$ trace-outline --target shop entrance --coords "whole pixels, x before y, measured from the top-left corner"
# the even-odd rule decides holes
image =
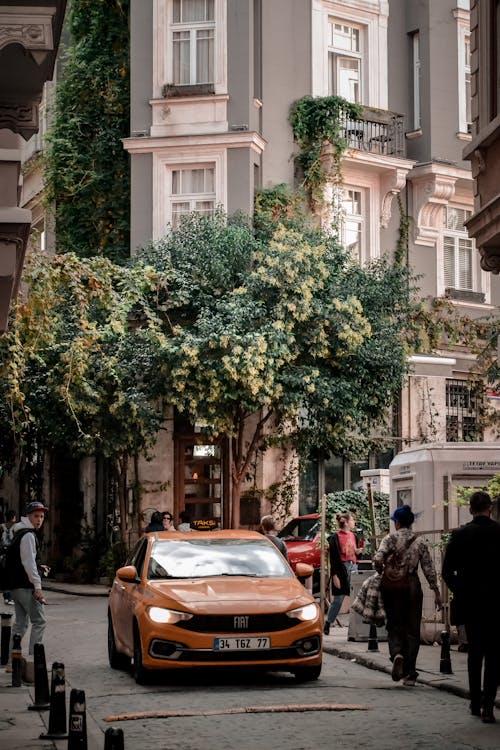
[[[193,527],[199,530],[228,527],[227,481],[228,473],[228,461],[225,441],[212,441],[203,436],[192,434],[175,438],[175,462],[174,485],[176,517],[184,508],[190,515]]]

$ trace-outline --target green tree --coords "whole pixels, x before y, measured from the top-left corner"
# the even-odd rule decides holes
[[[18,298],[8,333],[0,341],[0,369],[4,400],[0,414],[5,420],[2,426],[3,435],[10,436],[21,456],[27,440],[35,433],[42,449],[62,452],[73,457],[98,454],[110,459],[115,471],[118,489],[123,542],[126,536],[127,510],[125,499],[126,480],[130,458],[145,452],[155,439],[162,417],[161,403],[152,397],[148,375],[151,349],[161,332],[161,323],[148,303],[151,292],[157,285],[156,275],[152,270],[136,265],[132,268],[122,268],[103,258],[81,259],[70,253],[59,256],[36,255],[30,258],[24,277],[28,293]]]
[[[220,212],[213,218],[191,215],[176,230],[139,255],[138,262],[147,262],[163,275],[165,286],[159,293],[159,305],[167,322],[164,345],[157,350],[158,391],[191,420],[206,424],[208,433],[230,439],[232,463],[232,527],[238,527],[240,494],[256,451],[275,440],[290,442],[302,449],[346,452],[361,435],[370,433],[399,392],[406,367],[406,343],[402,330],[411,323],[412,309],[405,270],[382,261],[364,268],[352,263],[331,236],[312,230],[296,231],[279,225],[273,237],[256,238],[248,222],[231,222]]]
[[[129,174],[128,157],[120,140],[129,135],[129,35],[128,22],[129,0],[72,0],[67,23],[70,39],[63,56],[62,73],[57,86],[53,128],[50,132],[45,174],[48,200],[55,203],[57,246],[59,252],[71,251],[82,257],[103,255],[119,261],[129,257]]]

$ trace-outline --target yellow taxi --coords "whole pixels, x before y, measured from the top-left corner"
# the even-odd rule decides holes
[[[300,582],[285,559],[272,542],[257,532],[234,530],[205,532],[151,532],[139,540],[124,566],[117,571],[109,596],[108,621],[108,651],[110,666],[116,669],[132,669],[136,682],[144,683],[153,670],[162,670],[246,666],[292,672],[299,681],[315,680],[320,676],[322,661],[322,614],[317,603]],[[312,574],[312,566],[299,562],[295,573],[304,578]]]

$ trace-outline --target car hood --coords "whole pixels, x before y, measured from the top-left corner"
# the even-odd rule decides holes
[[[302,606],[313,601],[298,579],[255,579],[243,577],[232,577],[230,578],[212,578],[200,580],[193,579],[169,581],[150,581],[147,586],[158,603],[164,605],[185,607],[188,611],[208,613],[220,613],[223,606],[225,613],[241,610],[241,604],[245,604],[246,611],[258,612],[285,611],[294,606]]]

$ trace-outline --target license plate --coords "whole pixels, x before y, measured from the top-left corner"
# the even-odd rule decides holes
[[[271,648],[270,636],[262,636],[260,637],[218,637],[214,639],[214,651],[232,651],[255,650],[263,650]]]

